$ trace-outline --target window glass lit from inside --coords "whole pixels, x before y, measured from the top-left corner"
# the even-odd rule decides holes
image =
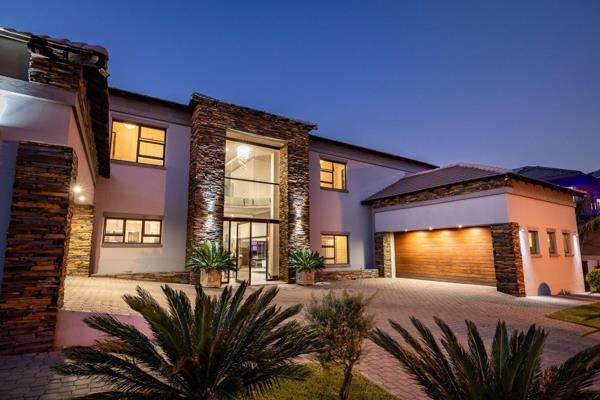
[[[325,264],[348,264],[348,235],[321,235],[321,254],[324,258]]]
[[[547,232],[548,246],[550,256],[551,255],[556,255],[557,253],[556,239],[556,235],[555,232],[549,231],[551,232]]]
[[[346,180],[346,164],[322,159],[320,161],[320,187],[330,189],[345,190],[347,189]]]
[[[534,255],[538,255],[539,253],[539,247],[538,232],[536,231],[530,231],[532,230],[528,231],[528,240],[529,244],[530,254]]]
[[[129,122],[113,121],[112,137],[111,142],[111,159],[161,166],[164,166],[164,156],[166,131],[163,129],[153,128]]]

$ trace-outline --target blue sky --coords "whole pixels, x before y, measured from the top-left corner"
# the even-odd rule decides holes
[[[220,1],[120,2],[3,1],[0,26],[103,45],[110,51],[110,85],[187,104],[192,91],[251,107],[315,122],[320,126],[317,134],[439,164],[463,161],[510,167],[537,164],[591,171],[600,167],[600,1],[332,1]]]

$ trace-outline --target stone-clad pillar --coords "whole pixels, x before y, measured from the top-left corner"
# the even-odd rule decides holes
[[[72,149],[68,147],[21,141],[17,153],[12,198],[12,204],[5,256],[4,273],[0,295],[0,354],[15,354],[48,351],[53,348],[58,308],[62,306],[63,285],[66,267],[66,244],[68,239],[72,209],[70,189],[76,175],[77,163]]]
[[[89,276],[90,272],[90,264],[92,257],[92,242],[95,214],[93,205],[87,205],[79,204],[73,206],[73,210],[71,222],[71,229],[68,244],[67,271],[67,275],[82,276]]]
[[[525,290],[522,259],[520,246],[519,231],[519,226],[515,223],[506,223],[491,226],[492,239],[497,286],[498,291],[516,296],[525,296]]]
[[[387,232],[376,232],[374,235],[374,251],[375,265],[379,272],[379,276],[388,278],[392,277],[392,250],[391,252],[392,237],[393,233]]]

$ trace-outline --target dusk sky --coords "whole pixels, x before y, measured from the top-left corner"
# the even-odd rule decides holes
[[[93,1],[10,1],[1,3],[0,26],[100,45],[109,49],[110,86],[186,103],[194,90],[233,103],[318,123],[316,134],[442,165],[459,161],[480,163],[512,168],[527,165],[544,165],[588,171],[600,169],[600,1],[390,1],[289,1],[267,1],[168,1],[160,2]]]

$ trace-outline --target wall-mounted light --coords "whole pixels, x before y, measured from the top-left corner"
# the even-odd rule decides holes
[[[74,185],[72,189],[75,194],[77,194],[82,193],[83,189],[81,186],[82,185],[76,184],[78,185]]]
[[[406,229],[404,229],[405,234],[408,230]]]
[[[82,195],[81,194],[78,198],[79,201],[82,202],[86,200],[86,197]]]
[[[460,229],[462,229],[463,226],[459,224],[458,227]]]
[[[430,231],[434,229],[430,226],[428,229],[429,229]]]

